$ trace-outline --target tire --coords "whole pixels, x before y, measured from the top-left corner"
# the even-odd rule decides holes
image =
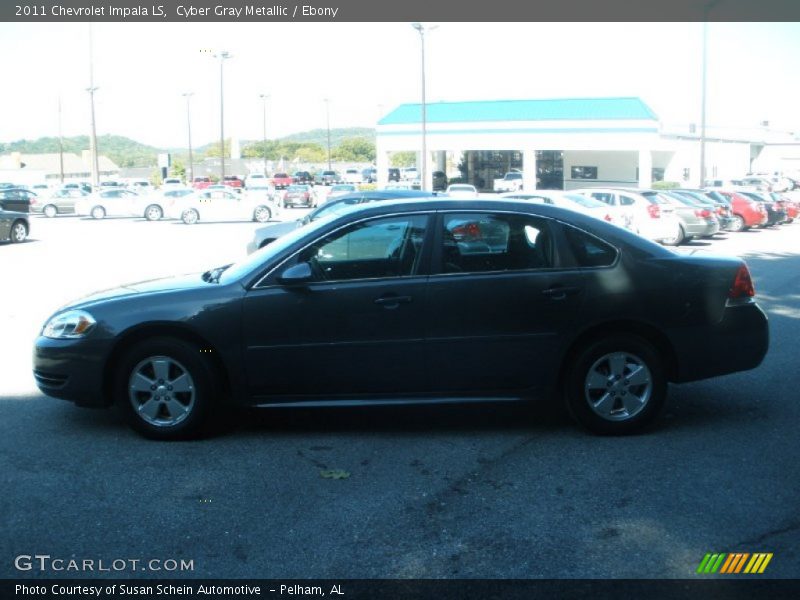
[[[12,225],[10,232],[10,239],[11,243],[20,243],[24,242],[27,238],[28,234],[28,227],[23,220],[16,220]]]
[[[686,238],[685,231],[682,225],[678,227],[678,231],[675,237],[663,239],[662,242],[664,245],[673,246],[677,246],[684,242]]]
[[[564,387],[565,402],[570,413],[579,424],[593,433],[601,435],[622,435],[634,433],[643,429],[657,417],[663,407],[666,397],[667,384],[661,358],[652,344],[637,336],[626,334],[615,334],[589,341],[571,360]]]
[[[266,206],[260,205],[255,208],[253,218],[256,222],[262,223],[266,222],[270,220],[272,216],[270,209]]]
[[[92,208],[91,213],[92,218],[97,219],[103,219],[106,215],[105,209],[101,206],[96,206]]]
[[[163,216],[163,209],[158,205],[154,204],[150,205],[145,209],[144,216],[148,221],[153,221],[160,220]]]
[[[195,345],[176,338],[157,337],[140,342],[127,351],[118,363],[115,372],[115,400],[121,408],[129,425],[140,434],[148,438],[162,440],[177,440],[195,437],[205,432],[211,414],[220,389],[218,379],[212,366]]]
[[[199,213],[194,209],[187,209],[181,214],[181,219],[185,224],[189,225],[197,223],[199,219]]]
[[[47,204],[43,209],[43,213],[45,217],[51,218],[55,217],[58,213],[57,207],[51,204]]]
[[[731,231],[738,232],[747,230],[748,228],[745,221],[743,217],[739,215],[733,215],[733,222],[731,227]]]

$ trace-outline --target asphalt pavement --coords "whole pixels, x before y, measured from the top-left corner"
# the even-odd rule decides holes
[[[748,372],[671,388],[665,413],[653,432],[625,438],[599,438],[579,431],[557,407],[488,405],[325,410],[249,410],[230,417],[216,438],[169,444],[144,440],[126,428],[115,411],[80,409],[37,392],[30,374],[31,345],[46,316],[71,298],[128,281],[206,269],[242,257],[255,223],[185,225],[173,222],[34,218],[30,243],[0,246],[4,286],[0,296],[0,369],[0,516],[0,577],[131,576],[286,578],[690,578],[707,552],[773,552],[765,577],[800,577],[800,461],[797,351],[800,338],[800,223],[769,230],[727,234],[680,248],[682,252],[712,252],[745,257],[752,271],[759,301],[770,316],[771,348],[761,368]],[[35,553],[76,560],[139,560],[138,568],[114,572],[19,571],[14,558]],[[145,570],[151,559],[192,561],[191,571]]]

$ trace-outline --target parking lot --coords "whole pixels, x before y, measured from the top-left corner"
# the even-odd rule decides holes
[[[758,300],[770,316],[771,348],[762,366],[753,371],[671,388],[665,416],[652,433],[625,438],[597,438],[580,431],[556,408],[544,405],[358,409],[249,411],[233,417],[219,436],[202,441],[170,444],[143,440],[123,426],[116,412],[80,409],[38,393],[30,371],[31,345],[46,317],[69,300],[122,283],[208,269],[241,258],[257,223],[200,223],[188,226],[176,221],[32,217],[29,242],[0,246],[4,286],[0,298],[2,384],[0,388],[0,468],[6,493],[0,498],[5,534],[0,540],[2,557],[39,553],[66,558],[193,559],[194,571],[170,576],[288,578],[327,577],[521,577],[691,577],[706,552],[774,552],[766,577],[794,577],[800,570],[797,507],[800,503],[800,449],[797,444],[798,402],[797,341],[800,337],[800,223],[725,235],[680,246],[678,252],[710,252],[744,257],[751,268]],[[36,572],[20,573],[7,557],[0,568],[2,577],[39,576]],[[306,210],[286,209],[283,218],[300,218]]]

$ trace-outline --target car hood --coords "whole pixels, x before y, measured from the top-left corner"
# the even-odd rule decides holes
[[[259,241],[270,238],[276,238],[292,231],[301,226],[301,221],[288,221],[272,224],[259,228],[255,232],[255,236]]]
[[[153,294],[179,290],[205,288],[212,284],[203,281],[201,273],[191,273],[172,277],[148,280],[124,285],[96,292],[69,303],[61,308],[59,312],[67,309],[86,308],[101,302],[145,294]]]

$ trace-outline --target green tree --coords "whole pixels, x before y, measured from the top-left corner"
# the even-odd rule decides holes
[[[332,157],[336,160],[355,162],[374,162],[376,154],[375,143],[366,138],[360,137],[344,139],[337,147],[332,150]]]
[[[406,167],[414,165],[416,162],[416,152],[410,151],[403,151],[399,152],[396,152],[391,155],[390,162],[392,167]]]
[[[205,152],[205,157],[220,157],[220,147],[219,143],[214,143],[207,148]],[[224,152],[225,156],[230,156],[230,150],[231,148],[230,139],[226,139],[224,142]]]
[[[186,174],[186,168],[182,161],[178,159],[173,159],[170,171],[170,176],[181,178],[179,179],[185,180]]]
[[[305,144],[300,148],[298,149],[295,155],[295,158],[299,158],[301,161],[313,163],[322,162],[326,161],[327,157],[327,153],[325,149],[317,144]]]

